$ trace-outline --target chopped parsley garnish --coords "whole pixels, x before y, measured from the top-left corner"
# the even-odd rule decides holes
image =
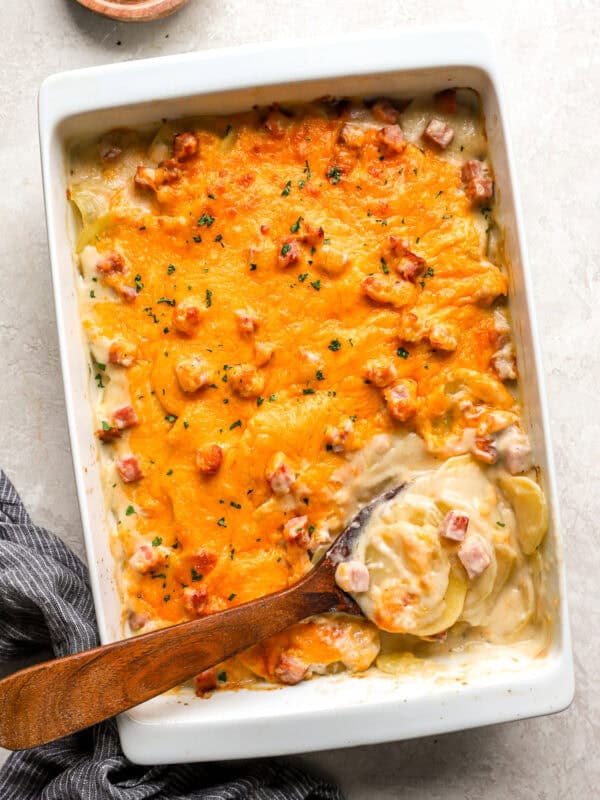
[[[382,270],[385,274],[389,274],[390,271],[384,258],[382,256],[380,259]]]
[[[203,213],[201,217],[198,219],[197,224],[198,227],[204,226],[209,227],[214,223],[215,217],[211,216],[207,213]]]
[[[407,359],[409,355],[409,353],[405,348],[401,347],[400,346],[397,350],[397,354],[400,358]]]
[[[173,474],[173,469],[169,469],[166,473],[167,476],[169,476]]]
[[[111,430],[111,426],[105,421],[102,421],[102,429],[105,431],[109,431]]]
[[[129,505],[126,510],[126,516],[129,516],[135,514],[136,512],[133,506],[134,505]]]
[[[214,241],[220,243],[222,247],[225,247],[225,245],[222,240],[223,240],[223,235],[221,234],[219,234],[215,237]]]
[[[170,328],[168,327],[163,328],[163,334],[168,334],[170,332]]]
[[[229,556],[231,561],[232,560],[233,560],[235,553],[235,548],[231,548]]]
[[[156,536],[152,541],[152,545],[153,547],[157,547],[161,545],[163,540],[162,541],[162,537]]]
[[[250,271],[256,271],[257,268],[257,264],[255,263],[251,263],[250,266]]]
[[[93,299],[95,298],[95,292],[94,290],[90,290],[89,296]]]
[[[341,178],[340,170],[336,167],[332,167],[326,174],[326,176],[330,181],[333,185],[337,185]]]
[[[328,346],[328,350],[329,349],[334,352],[340,350],[342,345],[338,339],[333,339]]]
[[[289,252],[291,249],[291,244],[286,242],[287,243],[284,243],[281,249],[281,256],[285,257]]]
[[[177,416],[172,414],[169,414],[165,416],[165,420],[171,423],[175,423],[178,418]]]
[[[423,276],[425,278],[433,277],[435,273],[434,274],[434,270],[432,267],[428,267]]]
[[[97,383],[98,388],[104,388],[104,385],[102,381],[102,376],[99,372],[94,376]],[[108,426],[105,430],[109,430]],[[106,423],[103,423],[103,427],[104,425]]]
[[[273,394],[268,397],[269,402],[275,402],[276,398],[276,396],[275,394]]]
[[[297,220],[290,228],[290,232],[295,233],[299,232],[300,225],[303,219],[301,215]]]
[[[213,200],[215,200],[217,199],[216,196],[211,193],[208,193],[207,197]]]
[[[161,297],[157,302],[159,304],[165,304],[174,307],[176,304],[176,300],[165,297]]]
[[[315,374],[316,379],[320,381],[324,380],[324,376],[322,371],[321,370],[317,370]]]
[[[238,419],[229,426],[229,430],[232,430],[237,427],[241,427],[242,423],[240,419]]]
[[[291,180],[288,180],[284,188],[281,193],[282,196],[287,197],[290,193],[292,184]]]
[[[236,596],[236,594],[235,593],[231,593],[228,598],[229,601],[232,601]]]
[[[230,501],[230,506],[237,509],[241,509],[242,508],[241,504],[238,503],[234,501]]]
[[[163,601],[165,602],[169,602],[170,600],[170,595],[166,595],[163,597]]]
[[[212,304],[212,291],[209,289],[207,289],[205,294],[205,298],[206,308],[210,308]]]
[[[502,521],[498,521],[497,520],[496,525],[503,528],[505,527],[505,523],[501,522]]]
[[[257,406],[259,406],[259,407],[263,404],[264,400],[264,398],[260,396],[258,397],[257,398]]]
[[[306,176],[306,180],[310,180],[312,176],[308,160],[305,160],[305,166],[303,170],[303,172]]]
[[[136,292],[138,292],[138,293],[144,288],[144,284],[142,282],[141,275],[137,274],[136,274],[134,279]]]
[[[227,680],[227,674],[225,671],[221,671],[217,673],[217,678],[219,682],[226,682]]]
[[[308,277],[309,273],[304,273],[299,275],[298,274],[298,279],[300,282],[304,282]]]
[[[320,279],[319,279],[312,282],[311,281],[311,285],[316,291],[320,291],[321,285]]]
[[[303,390],[303,394],[306,395],[308,395],[315,394],[315,390],[311,388],[304,388]]]
[[[227,527],[226,522],[224,517],[222,517],[217,521],[217,525],[221,527]]]
[[[176,270],[176,268],[173,264],[169,264],[167,270],[168,275],[169,275],[173,274]]]
[[[183,421],[183,426],[185,429],[189,428],[189,422],[187,421]]]
[[[202,240],[201,236],[197,235],[196,235],[194,236],[193,237],[193,241],[196,243],[201,243],[202,241]]]
[[[443,194],[443,190],[439,190],[435,196],[437,198]]]
[[[192,582],[198,582],[202,580],[204,575],[198,572],[192,567],[191,570],[191,578]]]
[[[101,371],[105,371],[106,369],[106,365],[100,362],[96,362],[98,367]]]

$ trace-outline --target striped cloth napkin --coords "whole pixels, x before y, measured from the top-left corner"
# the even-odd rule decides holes
[[[198,764],[146,767],[134,765],[122,754],[114,719],[47,745],[11,754],[0,772],[0,800],[142,800],[149,798],[180,800],[344,800],[340,790],[324,781],[278,761],[253,761],[242,764]],[[58,657],[91,648],[98,644],[98,635],[86,568],[61,540],[44,529],[33,524],[8,478],[0,470],[0,664],[51,650]]]

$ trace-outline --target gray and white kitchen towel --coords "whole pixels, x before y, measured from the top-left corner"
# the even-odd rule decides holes
[[[344,800],[340,790],[321,779],[278,761],[253,761],[242,764],[198,764],[146,767],[134,765],[122,754],[114,719],[41,747],[12,753],[0,772],[0,800],[143,800],[150,798],[175,800]],[[86,568],[60,539],[32,522],[9,479],[0,469],[0,664],[50,651],[58,657],[91,648],[98,644],[98,635]]]

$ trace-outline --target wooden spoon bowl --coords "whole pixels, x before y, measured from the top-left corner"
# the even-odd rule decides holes
[[[0,746],[14,750],[30,748],[62,737],[104,720],[166,691],[230,657],[310,616],[335,611],[358,615],[363,613],[353,599],[339,588],[334,579],[337,565],[351,556],[355,542],[367,523],[375,507],[392,499],[402,489],[403,484],[382,494],[355,516],[318,564],[293,586],[228,610],[73,655],[39,664],[17,672],[0,681]]]
[[[110,18],[121,21],[139,22],[156,20],[169,16],[185,5],[189,0],[76,0],[83,6],[93,11]]]

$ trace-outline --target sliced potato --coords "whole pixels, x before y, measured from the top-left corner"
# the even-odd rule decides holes
[[[534,552],[541,543],[547,531],[549,522],[547,502],[539,485],[530,478],[523,476],[505,476],[498,479],[502,490],[513,507],[517,521],[519,543],[524,553],[528,555]]]
[[[448,587],[444,599],[444,610],[440,617],[435,621],[415,632],[420,637],[432,636],[448,629],[457,621],[462,612],[468,588],[468,582],[462,577],[452,572],[449,575]]]
[[[419,659],[409,652],[398,652],[392,653],[380,654],[376,660],[376,666],[383,672],[387,674],[411,674],[421,672],[426,663],[423,659]]]

